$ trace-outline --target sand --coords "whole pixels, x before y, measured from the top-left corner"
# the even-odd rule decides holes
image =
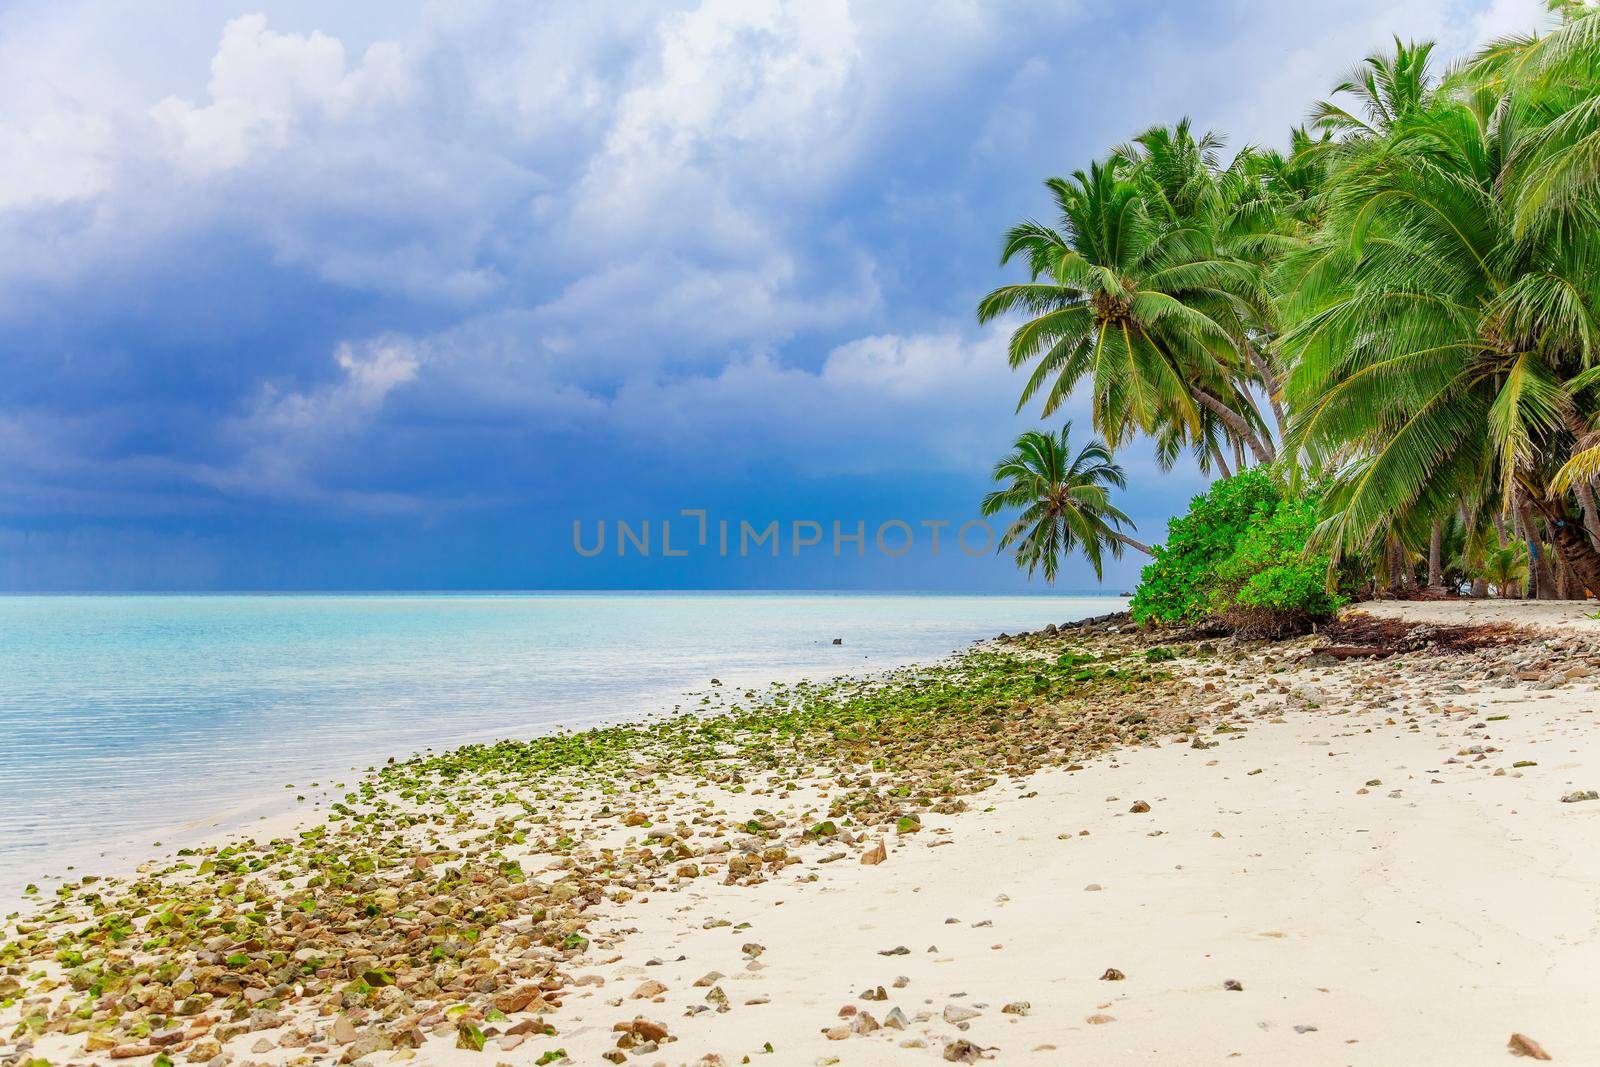
[[[751,888],[704,878],[597,911],[595,948],[571,972],[583,982],[550,1017],[559,1035],[477,1054],[430,1041],[414,1063],[525,1064],[558,1047],[576,1063],[596,1063],[614,1045],[613,1023],[641,1014],[665,1023],[677,1039],[627,1063],[908,1064],[939,1062],[954,1041],[969,1041],[1001,1064],[1452,1064],[1507,1063],[1512,1033],[1528,1034],[1559,1063],[1600,1064],[1600,801],[1563,803],[1564,794],[1600,787],[1600,695],[1584,673],[1600,659],[1574,654],[1575,678],[1542,681],[1469,678],[1446,657],[1426,655],[1316,669],[1291,665],[1241,681],[1229,667],[1204,667],[1193,683],[1212,686],[1209,702],[1242,700],[1248,729],[1214,735],[1212,748],[1172,742],[1123,750],[1073,771],[1057,768],[990,788],[963,815],[926,817],[921,833],[887,839],[887,861],[863,866],[854,850],[835,862],[798,864]],[[1581,604],[1374,604],[1372,614],[1439,622],[1510,621],[1575,633],[1600,629]],[[897,1007],[909,1025],[829,1040],[844,1008],[884,1021]],[[236,1057],[234,1063],[336,1062],[338,1048],[312,1061],[296,1048]],[[80,1045],[51,1037],[35,1053],[81,1060]],[[731,812],[753,809],[758,799],[711,790],[711,799]],[[728,1010],[704,1010],[709,987],[694,983],[713,970]],[[633,996],[647,980],[666,987],[651,997]]]
[[[1596,604],[1591,601],[1539,601],[1484,599],[1451,599],[1432,601],[1378,601],[1360,605],[1360,611],[1381,618],[1397,618],[1411,621],[1456,625],[1504,623],[1569,633],[1600,633],[1600,619],[1596,618]]]
[[[1600,786],[1600,698],[1588,684],[1541,693],[1524,687],[1451,696],[1470,716],[1425,716],[1418,731],[1390,713],[1302,707],[1203,752],[1175,745],[1131,750],[1077,772],[1043,771],[1022,786],[991,789],[990,809],[935,822],[917,840],[892,844],[884,865],[827,864],[815,884],[759,886],[759,894],[713,885],[657,898],[629,912],[629,963],[609,968],[593,1009],[568,1002],[585,1019],[564,1029],[559,1043],[583,1063],[610,1045],[604,997],[655,977],[669,990],[648,1012],[669,1021],[681,1039],[657,1058],[675,1064],[714,1051],[731,1064],[771,1043],[778,1052],[756,1063],[926,1063],[957,1037],[989,1048],[1000,1063],[1191,1064],[1466,1064],[1507,1062],[1510,1034],[1527,1033],[1560,1062],[1600,1064],[1600,802],[1561,804],[1564,792]],[[962,1031],[941,1021],[831,1043],[820,1035],[847,1003],[882,1018],[896,1004],[908,1015],[958,1005],[981,1011]],[[734,1007],[727,1015],[681,1019],[684,1006],[704,1000],[691,981],[715,968]],[[1484,763],[1445,764],[1465,743],[1464,728],[1501,713],[1510,716],[1472,734],[1503,750]],[[1552,606],[1515,604],[1480,614],[1544,620]],[[1439,614],[1437,605],[1383,605],[1383,615]],[[708,916],[750,921],[749,930],[700,929]],[[762,943],[761,971],[746,972],[740,945]],[[1488,769],[1528,759],[1539,765],[1497,778]],[[882,983],[891,999],[877,1004],[857,995]],[[1027,1016],[1003,1014],[1003,1005],[1028,1002]],[[899,1048],[907,1036],[926,1039],[929,1049]],[[1401,707],[1428,694],[1408,684]],[[1108,967],[1125,973],[1124,981],[1101,981]],[[637,967],[639,956],[661,958],[661,966]],[[1129,813],[1136,799],[1150,804],[1149,814]],[[880,955],[903,944],[909,955]]]

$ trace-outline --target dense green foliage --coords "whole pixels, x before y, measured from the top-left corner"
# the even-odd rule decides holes
[[[1280,637],[1303,632],[1316,622],[1331,617],[1346,598],[1327,589],[1328,557],[1305,553],[1317,521],[1317,500],[1302,495],[1279,500],[1269,519],[1260,517],[1249,526],[1230,554],[1217,565],[1208,607],[1211,615],[1246,637]]]
[[[1130,608],[1136,622],[1197,622],[1209,617],[1218,568],[1232,553],[1248,529],[1269,519],[1283,495],[1269,473],[1258,468],[1214,484],[1207,493],[1193,499],[1188,513],[1170,520],[1166,544],[1153,547],[1153,561],[1145,567]]]
[[[1550,0],[1547,33],[1502,38],[1447,72],[1438,68],[1430,42],[1400,42],[1366,56],[1279,150],[1246,147],[1227,159],[1220,136],[1179,124],[1153,127],[1068,177],[1047,179],[1054,217],[1018,222],[1004,236],[1001,261],[1025,264],[1026,279],[994,289],[977,307],[980,321],[1011,321],[1010,364],[1027,373],[1020,404],[1040,399],[1047,415],[1084,386],[1096,429],[1113,447],[1147,434],[1164,466],[1188,452],[1203,472],[1227,477],[1256,464],[1308,475],[1324,489],[1305,546],[1332,574],[1359,574],[1369,593],[1471,583],[1495,523],[1529,546],[1548,544],[1527,578],[1542,597],[1600,587],[1600,209],[1600,8],[1585,0]],[[1168,547],[1141,605],[1148,618],[1193,617],[1214,609],[1206,592],[1217,560],[1190,544]],[[1265,603],[1297,598],[1301,580],[1275,570],[1272,578],[1241,578],[1240,596]],[[1206,572],[1182,579],[1172,571],[1190,558]]]
[[[1145,569],[1130,610],[1138,622],[1191,623],[1218,621],[1249,635],[1276,636],[1302,631],[1314,621],[1328,616],[1344,601],[1326,588],[1327,556],[1307,556],[1304,549],[1317,520],[1316,494],[1291,494],[1269,468],[1257,468],[1215,483],[1207,493],[1192,500],[1189,512],[1170,521],[1166,544],[1153,549],[1153,561]]]

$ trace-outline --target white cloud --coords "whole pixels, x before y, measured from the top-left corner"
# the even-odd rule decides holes
[[[265,385],[247,414],[226,426],[223,436],[233,447],[238,458],[225,465],[197,465],[190,473],[197,482],[225,492],[345,504],[351,506],[390,508],[415,504],[402,496],[380,492],[332,492],[317,483],[315,467],[352,450],[372,446],[367,434],[390,394],[414,381],[426,355],[410,338],[386,336],[354,344],[341,344],[332,355],[341,375],[331,383],[307,391],[286,391]]]
[[[950,331],[910,335],[873,335],[835,347],[815,371],[786,365],[767,354],[750,355],[729,363],[714,374],[689,376],[670,381],[639,379],[628,382],[606,407],[605,431],[650,450],[666,446],[709,470],[780,463],[782,470],[814,475],[879,473],[896,470],[984,470],[1029,418],[1013,416],[1017,384],[1006,369],[1006,334],[997,328],[974,338]]]
[[[1527,21],[1535,0],[1351,0],[1333,21],[1311,2],[1131,10],[1110,0],[1044,6],[1017,0],[931,0],[917,8],[833,0],[676,0],[666,5],[625,2],[284,5],[157,0],[125,10],[64,0],[0,15],[0,147],[14,163],[0,178],[0,325],[102,308],[102,280],[131,291],[129,320],[181,321],[197,285],[293,293],[278,307],[286,356],[267,350],[219,431],[233,459],[206,455],[218,426],[207,420],[168,463],[217,490],[308,499],[355,471],[398,407],[456,431],[490,417],[723,462],[764,456],[728,443],[767,439],[804,470],[979,469],[1015,431],[1016,376],[1006,369],[1000,333],[973,334],[967,317],[978,294],[997,281],[992,243],[1005,223],[1047,206],[1036,179],[1074,168],[1150,122],[1171,122],[1187,110],[1240,142],[1277,140],[1353,61],[1391,35],[1440,34],[1452,55]],[[387,330],[396,335],[338,348],[329,381],[301,378],[303,352]],[[238,256],[238,276],[194,277],[182,262],[196,248]],[[129,338],[117,359],[158,362],[175,327]],[[116,450],[73,422],[84,464]],[[141,273],[179,280],[143,290]]]
[[[774,0],[708,0],[692,11],[670,16],[660,25],[651,74],[622,95],[606,141],[577,192],[574,225],[611,234],[644,226],[681,236],[691,227],[727,242],[758,241],[767,224],[743,205],[815,190],[835,177],[859,136],[860,52],[855,24],[845,0],[816,0],[803,4],[784,4]]]
[[[269,32],[265,15],[251,14],[230,21],[224,29],[218,50],[211,63],[210,104],[199,106],[171,95],[151,109],[151,114],[170,137],[182,163],[201,174],[230,169],[246,162],[255,151],[284,148],[302,111],[327,107],[338,95],[345,77],[343,45],[317,31],[307,36]]]
[[[0,155],[7,161],[0,182],[0,211],[60,205],[97,196],[109,186],[112,177],[110,124],[101,116],[85,110],[66,100],[57,105],[0,119]]]

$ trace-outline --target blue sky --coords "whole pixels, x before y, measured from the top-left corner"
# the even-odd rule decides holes
[[[462,3],[51,2],[0,10],[0,458],[0,589],[855,587],[976,590],[1033,588],[1003,560],[931,548],[922,521],[971,519],[989,467],[1031,416],[1012,414],[1019,384],[1003,364],[1003,334],[974,325],[975,300],[1006,277],[994,260],[1004,226],[1047,208],[1039,180],[1077,167],[1146,126],[1188,116],[1239,144],[1276,142],[1357,58],[1395,33],[1438,39],[1446,56],[1538,20],[1537,0],[1348,0],[1333,19],[1322,2],[946,2]],[[683,558],[576,554],[571,524],[672,519],[676,546],[684,507],[786,529],[780,557],[697,550]],[[1160,473],[1137,445],[1121,455],[1132,481],[1123,503],[1149,541],[1203,484],[1190,468]],[[868,528],[868,551],[789,550],[787,524],[806,519]],[[920,534],[908,554],[890,560],[871,546],[873,529],[896,518]],[[1131,556],[1107,571],[1113,590],[1137,580]],[[1067,590],[1095,587],[1078,562],[1058,582]]]

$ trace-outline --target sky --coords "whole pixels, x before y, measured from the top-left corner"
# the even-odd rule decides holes
[[[1005,328],[976,325],[976,300],[1017,275],[996,263],[1002,230],[1049,208],[1041,180],[1072,171],[1148,126],[1188,117],[1239,145],[1277,143],[1360,57],[1396,35],[1435,39],[1446,58],[1540,21],[1538,0],[1346,0],[1334,18],[1323,0],[792,2],[292,2],[52,0],[0,8],[0,589],[29,590],[868,588],[979,591],[1043,591],[970,529],[992,465],[1038,410],[1015,411],[1020,382],[1004,363]],[[1162,473],[1138,443],[1119,454],[1131,482],[1119,502],[1150,542],[1206,483],[1189,465]],[[1097,581],[1081,560],[1066,565],[1058,591],[1131,589],[1141,560],[1129,553]],[[739,543],[777,521],[779,545]],[[1064,413],[1085,436],[1089,417],[1077,401]]]

